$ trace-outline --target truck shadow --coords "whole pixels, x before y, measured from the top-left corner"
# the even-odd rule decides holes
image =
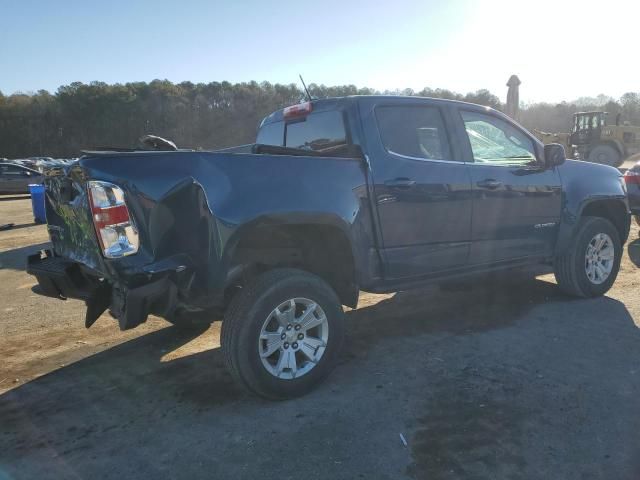
[[[48,391],[48,396],[64,395],[68,393],[66,385],[73,384],[76,396],[85,388],[88,396],[97,391],[108,391],[117,396],[124,388],[128,395],[151,396],[157,398],[171,396],[179,403],[187,401],[210,406],[234,401],[244,397],[243,391],[237,387],[225,369],[220,348],[214,348],[166,362],[159,361],[165,354],[181,347],[203,333],[202,331],[187,331],[168,327],[123,343],[48,374],[4,395],[4,399],[15,394],[21,395],[37,385],[36,391]],[[515,322],[530,307],[558,298],[555,285],[539,280],[526,280],[506,290],[506,284],[497,283],[490,287],[472,287],[461,285],[462,291],[442,292],[436,287],[410,292],[400,292],[372,303],[345,313],[348,333],[342,364],[347,363],[353,358],[366,355],[379,342],[389,338],[446,333],[465,334],[505,327]],[[27,253],[35,252],[48,245],[42,244],[20,249],[20,253],[8,257],[25,259]],[[3,263],[5,267],[21,268],[17,265]],[[46,401],[40,407],[51,408],[50,402]]]
[[[23,200],[30,199],[30,194],[0,194],[0,202],[4,201]]]
[[[539,279],[482,286],[455,292],[442,292],[435,288],[414,292],[403,292],[347,313],[348,339],[341,367],[327,382],[307,397],[287,402],[267,402],[248,395],[235,385],[225,368],[219,347],[162,363],[163,356],[195,339],[201,332],[184,333],[172,327],[150,333],[45,375],[0,396],[0,472],[21,472],[23,478],[39,478],[38,473],[47,472],[55,477],[101,477],[109,465],[112,477],[131,461],[131,451],[135,449],[135,470],[140,477],[157,475],[184,478],[200,477],[204,471],[217,472],[221,478],[238,478],[234,463],[258,462],[267,478],[277,475],[279,448],[307,448],[315,453],[316,469],[337,451],[366,459],[373,465],[380,451],[359,451],[350,437],[376,411],[376,428],[393,429],[402,415],[414,437],[409,439],[413,457],[409,474],[439,479],[438,472],[455,471],[469,477],[465,462],[477,462],[480,454],[493,444],[498,460],[503,450],[513,469],[524,469],[523,425],[535,424],[523,395],[535,396],[526,402],[537,402],[557,386],[550,382],[537,393],[527,390],[490,347],[479,344],[473,352],[490,362],[454,376],[427,365],[419,356],[433,338],[458,338],[447,349],[433,352],[453,364],[473,354],[459,343],[516,327],[512,336],[523,349],[537,349],[546,344],[545,335],[581,340],[585,327],[593,337],[605,339],[596,358],[582,350],[571,353],[581,361],[580,381],[590,385],[590,395],[610,394],[611,384],[600,387],[603,363],[626,368],[635,362],[640,348],[630,351],[630,342],[640,340],[637,328],[623,304],[610,298],[566,303],[553,284]],[[548,349],[546,361],[554,364],[559,383],[577,375],[560,350]],[[389,344],[404,344],[406,349],[382,361],[373,353]],[[487,417],[482,404],[496,404],[507,414]],[[328,466],[327,477],[335,473],[345,479],[342,461]],[[572,305],[574,313],[558,319],[558,308]],[[393,379],[394,389],[385,389],[378,373]],[[524,331],[546,321],[541,331],[525,335]],[[158,458],[173,459],[158,471]],[[254,448],[274,458],[255,457]],[[468,399],[470,385],[478,398]],[[537,315],[523,318],[535,306]],[[336,406],[334,416],[322,414]],[[382,371],[373,373],[366,363]],[[531,366],[523,365],[517,375]],[[189,445],[188,451],[177,445]]]
[[[629,258],[636,267],[640,267],[640,239],[637,239],[628,243],[627,250]]]
[[[391,297],[376,304],[348,312],[348,334],[347,349],[349,355],[356,356],[366,353],[375,343],[390,337],[445,333],[456,334],[469,334],[506,327],[513,324],[532,307],[560,300],[570,302],[575,301],[562,295],[555,284],[533,278],[524,273],[508,276],[484,277],[459,284],[456,290],[444,291],[435,286],[420,290],[399,292]]]
[[[43,249],[50,248],[51,246],[50,242],[42,243],[0,252],[0,269],[9,269],[21,271],[26,270],[27,258],[29,255],[34,254]]]
[[[30,222],[32,223],[14,224],[10,224],[11,226],[5,230],[0,230],[0,231],[15,230],[24,229],[22,228],[27,228],[42,225],[34,222]]]

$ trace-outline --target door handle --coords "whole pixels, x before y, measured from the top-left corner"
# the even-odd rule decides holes
[[[502,186],[503,185],[500,181],[493,179],[485,179],[485,180],[477,182],[477,186],[484,188],[491,189],[491,190],[496,189]]]
[[[416,185],[416,181],[405,177],[399,177],[394,179],[385,181],[385,186],[393,188],[408,188],[412,187]]]

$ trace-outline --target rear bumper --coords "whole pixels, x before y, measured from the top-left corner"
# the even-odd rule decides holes
[[[36,277],[40,287],[40,291],[36,292],[43,295],[61,299],[73,298],[87,300],[91,295],[94,289],[86,277],[81,270],[79,264],[66,260],[61,257],[56,257],[48,250],[44,250],[37,254],[29,256],[27,262],[27,273]]]
[[[43,295],[60,299],[74,298],[84,300],[87,306],[85,321],[87,327],[91,326],[108,307],[112,316],[117,319],[122,330],[131,329],[144,322],[151,313],[165,317],[175,310],[177,298],[175,284],[165,277],[134,288],[129,288],[122,286],[115,287],[105,280],[87,273],[80,264],[61,257],[54,256],[51,251],[47,250],[28,257],[27,272],[36,277],[40,288],[37,292]]]

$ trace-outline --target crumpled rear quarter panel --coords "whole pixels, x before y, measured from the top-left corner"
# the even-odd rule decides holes
[[[45,186],[45,204],[48,229],[55,253],[99,271],[104,270],[103,259],[97,241],[86,191],[86,177],[84,169],[76,162],[72,165],[47,171],[44,182]]]

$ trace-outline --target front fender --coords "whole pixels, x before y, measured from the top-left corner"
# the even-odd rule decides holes
[[[556,254],[562,254],[572,243],[580,220],[584,213],[585,209],[596,202],[609,201],[620,202],[620,206],[628,213],[629,211],[626,193],[623,186],[621,173],[615,168],[603,165],[572,160],[567,160],[559,169],[563,186],[563,201],[561,219],[556,247]]]

